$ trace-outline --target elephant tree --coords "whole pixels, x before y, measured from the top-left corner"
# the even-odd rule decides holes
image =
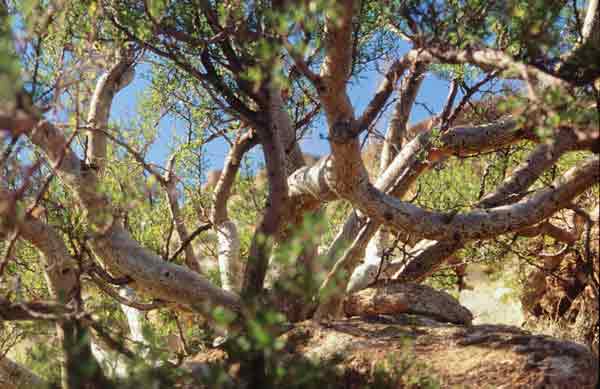
[[[196,313],[215,326],[215,311],[233,314],[227,330],[244,333],[259,313],[273,302],[292,321],[310,318],[328,320],[339,316],[345,294],[364,288],[381,276],[421,281],[470,242],[489,240],[505,234],[551,235],[560,241],[571,235],[551,223],[551,217],[597,185],[599,177],[600,31],[598,2],[512,2],[356,1],[247,2],[98,0],[94,1],[9,2],[2,5],[2,99],[0,127],[4,135],[0,213],[5,253],[0,271],[18,275],[24,250],[34,247],[44,273],[51,302],[22,301],[14,293],[3,299],[3,319],[55,321],[64,354],[62,381],[65,387],[106,387],[109,383],[90,351],[89,331],[126,353],[85,308],[80,293],[93,284],[121,303],[141,310],[159,307]],[[437,169],[455,169],[457,160],[480,159],[520,146],[519,165],[490,189],[484,174],[479,199],[460,206],[432,208],[408,198],[413,184]],[[244,225],[230,208],[243,159],[257,146],[264,161],[267,182],[264,204],[258,204],[255,222]],[[446,79],[449,85],[443,109],[417,125],[408,124],[424,78],[434,75]],[[306,219],[329,213],[326,203],[344,202],[351,210],[330,242],[297,238]],[[198,175],[200,151],[209,150],[215,140],[225,140],[230,150],[208,203]],[[143,81],[149,79],[149,91],[130,127],[109,120],[116,96]],[[166,129],[159,124],[165,116],[186,126],[170,139],[174,149],[164,168],[149,158],[150,144]],[[299,141],[315,126],[326,130],[330,153],[307,167]],[[352,103],[349,86],[380,68],[386,68],[362,112]],[[380,146],[378,168],[367,170],[362,149],[366,135]],[[567,154],[577,155],[577,162],[550,183],[541,179]],[[384,261],[392,236],[407,249],[404,261]],[[212,230],[216,236],[216,251],[206,254],[194,243]],[[284,286],[310,277],[307,296]],[[146,226],[162,216],[165,227],[149,239]],[[211,280],[205,255],[218,259],[218,280]],[[276,263],[283,248],[300,240],[300,249],[287,251],[286,266]],[[240,228],[254,228],[246,248],[242,247]],[[114,288],[125,285],[136,292],[123,297]],[[152,298],[152,303],[135,302],[130,296]]]

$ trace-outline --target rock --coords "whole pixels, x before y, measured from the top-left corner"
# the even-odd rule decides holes
[[[281,341],[282,349],[269,357],[285,369],[294,369],[309,364],[324,374],[323,387],[354,389],[378,386],[383,382],[385,388],[424,387],[455,388],[554,388],[593,389],[598,383],[598,358],[583,345],[546,336],[532,334],[513,326],[501,325],[470,325],[473,317],[470,311],[462,306],[450,295],[425,285],[395,281],[378,283],[374,286],[346,297],[344,309],[349,318],[320,323],[311,320],[295,323],[272,334]],[[202,376],[208,376],[211,366],[220,366],[234,387],[251,387],[239,377],[240,364],[230,364],[226,353],[213,350],[195,357],[192,361],[197,365],[184,364],[185,367]]]
[[[565,388],[576,389],[594,389],[598,382],[598,360],[585,346],[545,336],[535,335],[512,326],[496,325],[466,326],[440,322],[425,316],[402,313],[393,315],[381,315],[364,318],[355,317],[324,323],[309,321],[297,323],[280,337],[284,348],[271,357],[291,369],[310,362],[320,371],[328,371],[323,387],[352,389],[375,387],[378,375],[384,367],[386,388],[403,388],[407,387],[539,389]],[[239,363],[228,364],[227,354],[219,350],[207,350],[182,366],[202,376],[210,375],[210,368],[221,367],[234,387],[247,387],[239,378]]]
[[[598,381],[598,360],[583,346],[576,343],[557,340],[549,337],[530,334],[515,327],[494,325],[464,326],[445,324],[417,315],[399,314],[392,317],[385,315],[366,321],[359,318],[353,318],[322,324],[309,321],[297,324],[294,329],[283,336],[288,342],[287,352],[292,356],[301,355],[318,363],[335,363],[352,382],[362,380],[359,386],[348,384],[348,379],[340,380],[340,388],[351,388],[369,385],[367,377],[372,376],[374,367],[384,365],[397,365],[415,380],[425,378],[437,383],[443,388],[459,387],[472,388],[595,388]]]
[[[347,297],[344,303],[344,311],[347,316],[365,316],[381,314],[392,315],[402,313],[413,313],[433,318],[439,321],[460,324],[471,324],[473,317],[472,313],[464,307],[453,297],[445,292],[436,290],[426,285],[391,280],[391,281],[380,282],[369,288],[362,290]]]

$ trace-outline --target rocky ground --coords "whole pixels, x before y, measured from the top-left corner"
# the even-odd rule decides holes
[[[423,285],[391,283],[387,282],[360,292],[347,299],[344,308],[349,317],[341,320],[320,323],[309,321],[298,323],[280,337],[286,344],[283,357],[293,364],[308,360],[323,366],[335,365],[342,373],[334,378],[336,388],[360,388],[372,386],[378,372],[385,371],[396,381],[391,387],[490,388],[596,388],[598,383],[598,359],[583,345],[525,331],[516,326],[495,324],[470,324],[484,319],[483,315],[475,316],[451,296]],[[202,371],[212,364],[225,362],[226,354],[218,351],[201,354],[187,363],[187,367],[196,371]],[[356,316],[361,311],[365,316]]]

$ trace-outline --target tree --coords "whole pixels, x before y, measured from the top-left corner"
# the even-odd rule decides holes
[[[2,160],[3,177],[0,198],[1,231],[6,237],[1,271],[19,275],[18,255],[34,259],[45,273],[49,303],[6,299],[1,306],[7,320],[36,319],[55,322],[63,351],[62,387],[108,387],[109,382],[92,353],[89,332],[127,354],[83,304],[80,292],[95,284],[120,303],[144,310],[166,305],[174,313],[185,311],[200,315],[219,333],[249,334],[273,304],[291,320],[339,318],[345,294],[365,288],[385,273],[402,280],[423,280],[468,243],[489,240],[507,234],[550,235],[561,241],[560,227],[551,224],[551,217],[597,186],[599,178],[599,122],[600,32],[598,2],[560,2],[409,1],[387,2],[349,0],[286,2],[137,1],[101,0],[2,3],[2,101],[0,127],[7,135]],[[497,155],[515,145],[526,145],[517,169],[494,178],[497,186],[491,190],[484,174],[479,199],[463,206],[425,207],[408,198],[412,185],[432,171],[457,169],[455,161]],[[230,215],[230,199],[243,179],[236,178],[245,156],[259,146],[267,177],[265,200],[253,214]],[[151,92],[143,98],[140,117],[124,125],[109,120],[114,98],[134,80],[134,71],[150,77]],[[446,105],[423,123],[408,125],[423,78],[432,75],[449,80]],[[306,238],[306,222],[330,212],[324,204],[343,201],[351,209],[331,243]],[[165,115],[187,123],[186,136],[172,138],[173,150],[164,168],[149,160],[148,150]],[[214,191],[203,193],[197,169],[213,139],[225,139],[230,149]],[[331,153],[308,167],[298,140],[316,125],[325,128]],[[363,111],[359,113],[349,97],[349,84],[386,65],[379,85]],[[218,280],[212,281],[195,242],[212,229],[217,236]],[[546,186],[539,180],[565,156],[577,152],[578,160]],[[367,169],[361,150],[366,134],[380,149],[377,169]],[[383,261],[392,245],[392,235],[407,248],[404,262]],[[249,372],[264,370],[264,353],[256,351],[246,358]],[[134,298],[152,299],[152,303],[140,303],[119,295],[116,286],[134,289]],[[241,232],[254,228],[247,249],[242,249]],[[390,115],[384,134],[378,137],[386,113]],[[139,326],[134,310],[129,327]],[[257,217],[250,223],[241,220],[249,215]],[[277,264],[283,254],[288,265]]]

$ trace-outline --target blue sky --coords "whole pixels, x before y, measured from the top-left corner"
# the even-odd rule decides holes
[[[138,98],[150,85],[148,81],[143,78],[142,73],[150,68],[145,65],[140,65],[134,82],[118,94],[113,102],[111,116],[115,122],[129,122],[137,111],[137,104]],[[359,115],[375,93],[382,76],[379,72],[370,71],[361,75],[361,79],[352,81],[349,89],[349,93],[357,115]],[[149,153],[149,159],[156,164],[164,165],[172,146],[170,139],[174,129],[179,134],[183,133],[183,124],[168,118],[161,121],[158,138],[152,146]],[[448,82],[428,74],[421,87],[417,100],[419,102],[426,103],[429,108],[435,112],[440,111],[447,97],[448,89]],[[316,130],[302,140],[301,145],[303,152],[319,155],[326,155],[329,151],[329,145],[325,137],[327,130],[321,121]],[[215,140],[208,145],[205,150],[205,155],[210,169],[221,169],[228,150],[228,144],[223,140]],[[411,114],[410,122],[416,122],[430,116],[426,108],[420,105],[415,105]],[[379,122],[379,129],[383,131],[388,122],[385,117]],[[260,160],[260,151],[255,150],[254,157]]]

